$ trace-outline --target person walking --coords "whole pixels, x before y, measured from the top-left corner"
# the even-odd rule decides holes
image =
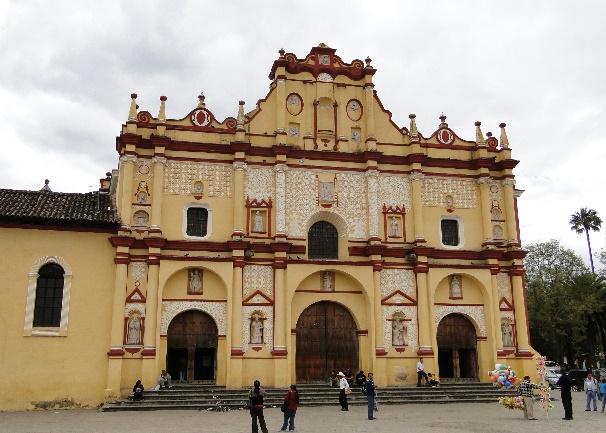
[[[541,387],[531,382],[529,376],[524,376],[523,381],[521,382],[519,391],[521,396],[523,397],[524,405],[524,418],[528,420],[537,420],[534,416],[534,409],[533,390]]]
[[[368,420],[372,420],[376,419],[374,416],[376,389],[373,378],[373,373],[369,372],[367,376],[366,381],[363,386],[367,398],[368,408]]]
[[[348,401],[347,396],[351,391],[347,380],[343,372],[339,372],[337,376],[339,379],[339,389],[340,387],[339,396],[339,400],[341,407],[341,411],[348,411]]]
[[[422,386],[421,385],[421,379],[424,378],[426,386],[429,384],[429,380],[427,375],[424,370],[425,370],[423,362],[423,358],[420,358],[418,363],[417,364],[416,369],[418,377],[417,386],[418,387]]]
[[[249,406],[252,423],[252,433],[258,433],[258,429],[257,420],[262,432],[263,433],[268,433],[268,431],[264,417],[263,410],[264,406],[263,404],[265,393],[264,389],[260,387],[260,382],[255,379],[253,388],[249,391]]]
[[[299,402],[299,396],[296,385],[292,384],[289,389],[284,399],[283,408],[284,415],[284,419],[283,424],[280,430],[285,432],[288,424],[289,431],[295,431],[295,426],[294,421]]]
[[[605,409],[606,403],[606,377],[602,376],[602,380],[600,382],[598,386],[599,391],[602,396],[602,406],[601,411],[603,414]]]
[[[592,402],[593,407],[593,411],[597,411],[597,403],[596,399],[597,389],[598,388],[596,380],[595,380],[590,372],[584,382],[584,389],[587,398],[587,402],[585,411],[590,411],[590,403]]]
[[[567,373],[567,369],[563,369],[560,377],[557,382],[557,386],[560,386],[561,394],[561,398],[564,409],[565,414],[563,420],[572,420],[573,418],[572,399],[571,394],[572,382],[570,378]]]

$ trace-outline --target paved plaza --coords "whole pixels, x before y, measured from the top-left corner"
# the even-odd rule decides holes
[[[536,404],[535,411],[539,421],[524,421],[521,410],[511,411],[501,407],[497,403],[430,405],[405,405],[381,406],[377,421],[366,421],[366,407],[351,407],[349,412],[341,412],[338,407],[300,408],[296,419],[298,432],[319,432],[323,433],[340,432],[354,433],[371,432],[462,432],[485,433],[538,432],[573,432],[578,433],[604,431],[606,424],[606,413],[584,411],[584,393],[574,393],[574,421],[562,421],[563,412],[559,401],[554,402],[555,407],[547,416]],[[104,413],[93,410],[67,410],[6,413],[0,413],[0,433],[111,433],[119,432],[138,433],[163,433],[167,432],[190,433],[198,432],[209,433],[250,433],[250,417],[246,411],[233,411],[226,413],[191,411],[168,411]],[[270,433],[278,431],[281,425],[282,415],[278,408],[266,409],[266,417]]]

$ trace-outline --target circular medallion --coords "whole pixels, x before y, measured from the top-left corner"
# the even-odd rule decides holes
[[[287,96],[286,105],[287,111],[292,115],[299,115],[303,108],[303,103],[302,99],[297,93],[292,93]]]
[[[146,175],[145,174],[149,173],[149,165],[145,164],[141,164],[143,165],[140,165],[138,170],[140,174]]]
[[[453,132],[449,129],[448,128],[444,128],[439,130],[436,137],[439,143],[447,145],[452,144],[454,140],[454,136]]]
[[[350,119],[354,121],[358,121],[361,118],[362,114],[362,107],[361,103],[357,100],[355,99],[351,99],[347,104],[346,108],[347,114]]]
[[[323,73],[318,74],[317,79],[318,81],[325,82],[331,82],[333,81],[333,77],[328,73],[323,72]]]
[[[492,184],[490,187],[490,191],[495,194],[499,192],[499,186],[495,184]]]
[[[486,140],[486,143],[489,149],[494,150],[496,150],[498,145],[498,141],[495,137],[491,137]]]
[[[202,127],[205,127],[210,125],[212,118],[212,114],[208,110],[204,109],[196,109],[191,115],[191,120],[194,125]]]

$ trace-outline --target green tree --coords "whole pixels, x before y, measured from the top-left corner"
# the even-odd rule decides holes
[[[582,208],[579,211],[572,214],[569,222],[571,226],[571,230],[575,231],[577,234],[581,234],[585,233],[588,247],[591,267],[591,271],[595,273],[589,233],[590,230],[599,231],[601,227],[602,220],[594,209]]]
[[[586,356],[590,362],[600,342],[604,345],[603,326],[598,322],[599,312],[603,311],[602,280],[587,268],[580,257],[573,250],[563,247],[556,239],[551,241],[533,244],[527,247],[528,254],[525,260],[529,324],[533,346],[541,353],[560,362],[565,355],[569,363]]]

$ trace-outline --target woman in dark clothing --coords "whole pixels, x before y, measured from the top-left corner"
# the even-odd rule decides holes
[[[296,386],[293,383],[284,398],[284,403],[286,410],[284,413],[284,420],[282,428],[281,426],[281,431],[286,431],[287,425],[288,424],[289,431],[294,431],[295,429],[294,421],[299,402],[299,395]]]
[[[252,421],[252,433],[258,433],[257,419],[260,426],[262,433],[268,433],[264,417],[263,410],[264,406],[263,403],[265,392],[260,386],[260,382],[258,380],[254,380],[254,385],[249,394],[249,403],[250,413]]]
[[[137,381],[133,388],[133,400],[135,401],[139,401],[143,399],[143,394],[144,388],[141,382],[141,380],[137,380]]]

